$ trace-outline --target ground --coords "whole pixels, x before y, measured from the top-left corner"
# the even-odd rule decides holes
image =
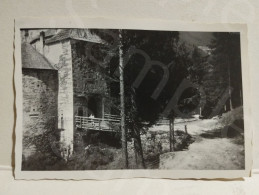
[[[222,137],[222,125],[219,125],[219,120],[221,120],[217,118],[215,119],[210,119],[194,121],[187,123],[188,133],[193,136],[195,141],[190,145],[188,150],[183,151],[173,152],[167,153],[160,155],[160,169],[195,170],[207,169],[212,170],[235,170],[244,169],[244,152],[243,139],[242,135],[238,135],[233,137]]]

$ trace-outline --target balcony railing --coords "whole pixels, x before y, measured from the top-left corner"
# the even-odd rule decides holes
[[[106,115],[106,117],[104,118],[96,118],[80,116],[75,116],[76,129],[77,128],[87,130],[107,131],[112,131],[116,132],[120,130],[120,118],[113,116]]]

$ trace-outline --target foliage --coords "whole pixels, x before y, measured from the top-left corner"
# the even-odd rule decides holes
[[[23,149],[28,148],[33,148],[35,149],[35,153],[28,157],[28,159],[23,158],[22,165],[23,170],[47,170],[54,165],[62,160],[60,149],[59,140],[59,136],[60,132],[56,129],[52,129],[57,125],[55,125],[56,123],[55,119],[53,119],[48,121],[45,126],[42,133],[38,134],[34,134],[33,136],[25,134],[23,138]]]
[[[34,133],[36,132],[31,132],[34,134],[33,136],[24,134],[23,145],[23,147],[35,147],[35,150],[41,153],[50,153],[56,155],[59,153],[59,144],[58,139],[59,141],[59,136],[60,132],[56,129],[55,130],[56,124],[56,119],[52,119],[47,122],[46,123],[44,129],[41,130],[42,132],[38,134]]]
[[[210,45],[208,47],[212,50],[211,55],[203,56],[198,47],[194,47],[192,54],[192,63],[189,69],[189,75],[192,82],[196,83],[201,86],[205,93],[206,97],[206,103],[202,113],[204,117],[208,117],[226,91],[228,87],[232,88],[231,96],[227,102],[222,106],[221,110],[221,114],[225,105],[230,109],[230,100],[234,108],[240,106],[242,103],[242,98],[240,94],[242,91],[242,85],[241,68],[240,38],[239,33],[225,32],[217,32],[213,34],[213,38]]]
[[[190,54],[187,50],[185,44],[179,42],[179,32],[155,31],[142,31],[128,30],[123,32],[123,42],[124,54],[132,47],[142,51],[143,55],[137,54],[133,54],[125,66],[125,88],[126,94],[125,98],[126,106],[126,115],[128,118],[127,127],[131,136],[135,140],[134,143],[135,149],[138,155],[136,156],[141,156],[142,165],[145,166],[143,162],[143,153],[141,143],[140,134],[146,133],[149,127],[157,122],[171,98],[174,96],[177,89],[184,78],[187,78],[188,74],[188,67],[190,63]],[[160,81],[165,77],[165,73],[159,65],[159,63],[163,63],[167,70],[169,75],[169,78],[161,92],[158,96],[158,98],[153,98],[152,95]],[[143,75],[144,78],[138,87],[134,87],[133,85],[137,77],[145,66],[145,63],[151,63],[146,61],[148,58],[154,63],[146,75]],[[197,92],[193,92],[181,98],[180,100],[194,96]],[[175,114],[172,109],[168,117],[173,117]],[[183,103],[185,107],[187,105]]]
[[[204,89],[207,93],[206,94],[209,98],[209,100],[214,107],[217,102],[222,95],[222,93],[226,90],[227,86],[232,88],[232,92],[228,102],[226,103],[229,108],[229,103],[233,104],[234,109],[242,104],[242,97],[240,97],[240,91],[242,91],[241,61],[240,38],[240,33],[231,32],[227,32],[221,33],[217,32],[213,33],[214,37],[212,41],[210,46],[212,50],[212,56],[210,59],[209,63],[211,63],[213,67],[211,74],[207,73],[210,75],[210,80],[208,79],[204,85]]]

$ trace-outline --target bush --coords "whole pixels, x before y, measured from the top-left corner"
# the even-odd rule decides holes
[[[67,170],[66,163],[63,159],[52,154],[36,152],[32,155],[26,160],[23,157],[22,166],[22,170]]]

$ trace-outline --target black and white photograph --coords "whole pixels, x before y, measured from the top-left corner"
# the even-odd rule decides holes
[[[17,130],[21,135],[21,145],[19,159],[21,172],[53,172],[71,171],[130,170],[137,171],[148,170],[203,171],[246,170],[246,152],[245,143],[246,131],[244,123],[242,57],[241,33],[237,31],[191,31],[90,28],[20,28],[20,66],[15,67],[21,71],[21,112],[22,127]]]

